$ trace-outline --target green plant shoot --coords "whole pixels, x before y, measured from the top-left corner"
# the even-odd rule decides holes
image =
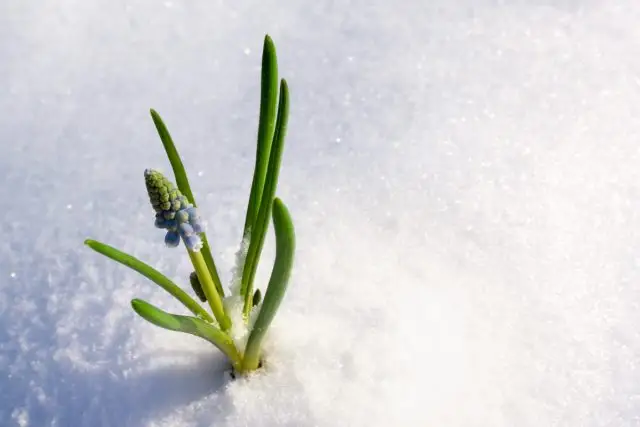
[[[181,158],[163,120],[155,110],[151,109],[151,116],[173,170],[176,185],[158,171],[148,168],[144,173],[145,184],[151,205],[155,212],[154,226],[165,231],[164,244],[169,247],[185,246],[194,270],[188,277],[191,288],[200,300],[208,303],[210,313],[176,284],[161,273],[133,256],[96,240],[88,239],[84,243],[95,251],[137,272],[154,282],[185,306],[194,316],[168,313],[141,299],[132,299],[131,306],[138,315],[153,324],[162,328],[194,335],[210,342],[226,356],[235,372],[247,374],[259,368],[262,360],[261,345],[286,292],[293,265],[295,242],[294,226],[288,210],[282,201],[276,198],[276,192],[289,115],[289,93],[286,81],[281,80],[278,94],[278,72],[275,45],[267,34],[263,46],[260,104],[256,158],[242,238],[249,241],[246,257],[243,261],[240,292],[243,304],[242,313],[246,323],[252,310],[259,310],[256,321],[250,330],[245,351],[241,352],[229,331],[232,327],[231,316],[226,310],[224,289],[206,236],[203,222]],[[270,279],[263,298],[259,288],[254,291],[254,281],[269,223],[272,216],[276,237],[276,255]]]

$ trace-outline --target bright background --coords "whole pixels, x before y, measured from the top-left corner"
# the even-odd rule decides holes
[[[2,205],[0,256],[0,426],[234,427],[247,426],[496,426],[640,426],[640,29],[640,8],[636,0],[454,0],[378,1],[62,0],[58,2],[4,0],[0,2],[0,198]],[[229,383],[223,358],[205,341],[156,328],[133,315],[128,300],[140,296],[172,312],[183,310],[154,284],[88,250],[81,242],[90,236],[132,253],[183,283],[191,270],[184,250],[164,248],[145,193],[143,171],[147,166],[171,172],[147,110],[152,106],[162,114],[184,158],[223,277],[228,281],[242,228],[253,164],[259,96],[260,53],[265,32],[276,41],[281,75],[288,79],[292,97],[290,124],[278,195],[291,207],[299,242],[293,279],[269,341],[269,374]],[[258,280],[265,286],[274,250],[270,239]]]

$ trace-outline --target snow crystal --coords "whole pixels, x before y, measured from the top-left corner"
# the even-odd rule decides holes
[[[28,427],[29,425],[29,415],[26,409],[24,408],[20,408],[18,409],[14,409],[12,413],[12,417],[16,424],[20,427]]]

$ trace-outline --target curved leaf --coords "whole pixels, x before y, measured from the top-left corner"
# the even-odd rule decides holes
[[[172,314],[164,311],[143,300],[135,299],[130,303],[135,312],[146,320],[155,325],[165,329],[186,333],[202,338],[213,344],[225,354],[232,363],[235,369],[238,369],[240,365],[240,356],[231,337],[217,328],[195,317]]]
[[[88,238],[84,243],[95,251],[111,259],[136,271],[142,275],[153,281],[178,300],[194,314],[209,322],[213,322],[214,320],[209,313],[171,280],[150,266],[129,254],[123,252],[103,243]]]
[[[242,366],[243,373],[257,369],[259,362],[261,344],[268,329],[279,307],[288,285],[293,263],[295,247],[295,232],[290,215],[285,205],[280,199],[276,198],[273,204],[273,218],[276,237],[276,256],[274,265],[261,308],[248,340]]]

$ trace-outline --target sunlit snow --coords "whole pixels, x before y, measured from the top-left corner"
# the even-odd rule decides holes
[[[634,0],[479,0],[349,1],[61,0],[57,2],[2,0],[0,4],[0,169],[2,210],[0,254],[0,426],[229,427],[437,426],[442,427],[640,426],[640,7]],[[265,32],[276,42],[280,71],[291,89],[291,117],[278,194],[290,208],[297,229],[298,251],[290,288],[268,338],[266,370],[251,378],[231,381],[223,356],[203,340],[154,327],[134,314],[128,302],[138,296],[172,312],[185,310],[151,282],[91,251],[81,243],[87,236],[114,245],[146,261],[188,288],[189,261],[183,249],[165,249],[145,193],[144,168],[171,172],[148,112],[152,106],[163,116],[184,158],[223,278],[229,284],[240,242],[254,159],[259,99],[260,52]],[[274,252],[270,233],[257,282],[264,290]]]

